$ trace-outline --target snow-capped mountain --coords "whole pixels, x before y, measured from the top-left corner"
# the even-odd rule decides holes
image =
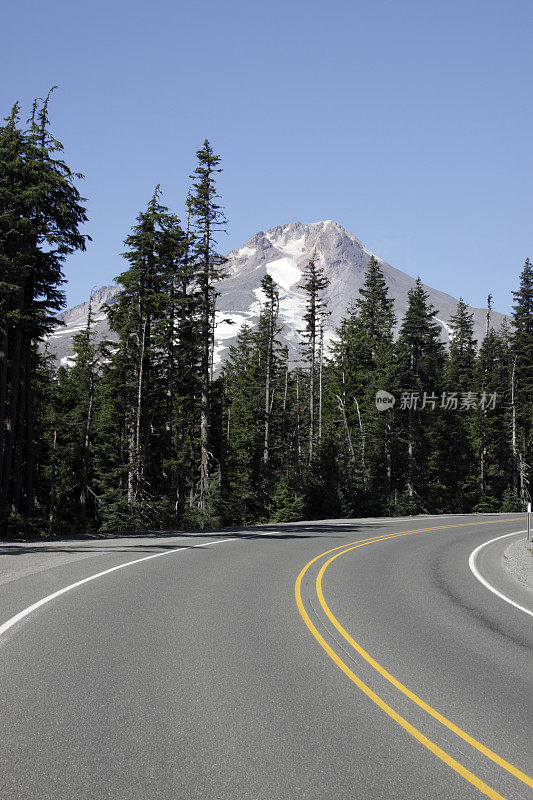
[[[68,365],[72,363],[73,345],[72,340],[75,335],[86,327],[89,308],[89,302],[87,301],[57,315],[57,319],[62,323],[45,341],[47,352],[55,357],[58,362],[63,365]],[[119,287],[115,285],[101,287],[92,293],[92,318],[95,323],[98,341],[114,338],[109,328],[107,316],[103,309],[103,305],[112,303],[114,298],[119,291]]]
[[[288,344],[293,360],[299,359],[305,297],[299,284],[306,265],[313,254],[331,281],[325,294],[330,314],[325,323],[325,339],[330,341],[351,300],[357,299],[372,254],[357,238],[332,220],[313,223],[291,223],[256,233],[245,245],[229,252],[226,266],[227,278],[219,284],[215,338],[215,364],[223,361],[241,326],[246,322],[253,326],[258,320],[262,296],[260,285],[262,279],[268,272],[278,286],[280,297],[280,320],[284,326],[284,340]],[[72,352],[72,335],[82,328],[87,318],[88,306],[87,302],[58,316],[66,325],[54,332],[48,341],[48,349],[66,364]],[[415,283],[415,279],[376,256],[395,302],[395,311],[399,325],[407,307],[407,293]],[[458,299],[425,285],[431,303],[438,309],[437,319],[442,326],[443,340],[449,340],[448,321],[456,309]],[[118,289],[108,285],[93,295],[93,311],[101,337],[108,336],[109,332],[102,304],[111,302]],[[473,308],[476,339],[483,339],[486,323],[486,310]],[[492,323],[497,329],[504,318],[503,314],[492,312]]]
[[[278,285],[280,297],[280,316],[286,330],[285,339],[296,357],[300,340],[299,332],[304,326],[303,318],[305,298],[299,283],[306,265],[313,254],[328,276],[330,283],[325,295],[330,316],[326,320],[327,338],[331,339],[343,316],[349,303],[358,297],[372,253],[352,234],[332,220],[313,223],[293,223],[258,232],[244,246],[229,252],[227,268],[228,277],[220,286],[217,315],[216,344],[217,357],[223,358],[239,326],[246,321],[253,325],[258,319],[261,299],[260,282],[267,272]],[[415,285],[415,279],[376,256],[395,302],[395,311],[399,326],[407,308],[407,293]],[[448,319],[456,312],[457,299],[425,285],[431,303],[438,309],[437,319],[441,325],[443,340],[449,341]],[[476,338],[481,342],[486,328],[486,310],[473,308]],[[497,329],[505,315],[493,312],[492,323]],[[234,322],[233,326],[222,321],[228,318]]]

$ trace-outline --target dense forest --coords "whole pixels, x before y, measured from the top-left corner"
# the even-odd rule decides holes
[[[209,527],[323,518],[449,512],[519,511],[530,498],[530,473],[533,456],[533,265],[526,259],[514,292],[512,324],[493,330],[489,295],[485,337],[475,342],[472,317],[462,299],[449,323],[452,333],[449,348],[442,343],[436,314],[419,280],[409,294],[409,307],[395,337],[395,310],[377,260],[371,259],[363,289],[350,303],[331,349],[324,346],[327,277],[316,259],[310,259],[300,284],[306,298],[300,362],[292,363],[281,341],[278,287],[268,275],[262,281],[262,308],[257,328],[242,327],[221,372],[213,369],[214,327],[217,288],[225,273],[225,259],[217,252],[217,234],[227,225],[215,186],[221,163],[207,139],[198,151],[186,196],[186,218],[182,221],[164,205],[158,186],[125,238],[124,270],[116,279],[121,291],[107,312],[116,341],[97,343],[90,311],[85,328],[74,337],[74,365],[61,368],[47,353],[45,340],[56,324],[55,315],[64,305],[62,265],[71,253],[86,248],[86,210],[76,185],[81,177],[61,159],[62,147],[50,132],[47,99],[35,101],[28,124],[22,125],[17,104],[0,129],[0,532],[4,537],[145,529]]]

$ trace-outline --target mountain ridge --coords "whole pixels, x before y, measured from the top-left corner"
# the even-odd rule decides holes
[[[373,253],[354,235],[333,220],[324,220],[312,223],[293,222],[255,233],[245,244],[230,251],[227,256],[226,269],[227,276],[218,286],[215,337],[215,363],[220,365],[227,355],[240,327],[245,323],[254,326],[258,321],[262,296],[260,285],[263,276],[268,273],[278,286],[280,297],[280,321],[284,326],[281,338],[289,348],[291,360],[296,361],[300,355],[300,331],[304,326],[303,319],[305,296],[299,284],[306,264],[313,255],[324,269],[330,281],[325,296],[330,313],[325,325],[325,342],[330,342],[349,304],[358,297],[372,255],[376,258],[384,274],[394,305],[398,330],[407,307],[409,289],[415,285],[415,278],[391,265]],[[69,363],[72,352],[72,336],[87,323],[88,301],[59,314],[58,319],[65,324],[52,333],[48,340],[48,349],[62,363]],[[435,319],[441,324],[443,341],[448,341],[450,331],[448,323],[457,306],[456,297],[424,284],[429,300],[438,311]],[[92,305],[98,338],[112,337],[102,305],[112,302],[119,289],[118,285],[103,286],[93,294]],[[474,316],[474,333],[479,343],[482,339],[486,325],[486,310],[468,306]],[[494,328],[499,328],[506,315],[493,311],[491,321]]]

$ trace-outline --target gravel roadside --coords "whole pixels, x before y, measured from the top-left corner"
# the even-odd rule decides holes
[[[513,543],[504,551],[503,558],[503,563],[508,572],[518,581],[529,589],[533,590],[533,542],[526,542],[524,538]]]

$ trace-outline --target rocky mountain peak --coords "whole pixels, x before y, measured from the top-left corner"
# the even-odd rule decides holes
[[[258,321],[262,299],[261,280],[267,272],[278,286],[280,297],[280,321],[284,326],[283,339],[288,346],[293,360],[300,359],[300,330],[304,327],[305,297],[300,285],[304,269],[313,255],[331,280],[325,295],[330,313],[326,323],[325,342],[330,342],[350,302],[357,298],[373,253],[358,239],[333,219],[310,223],[293,222],[255,233],[245,244],[229,252],[226,267],[227,277],[218,287],[215,339],[215,363],[221,364],[243,323],[254,326]],[[72,352],[72,335],[83,328],[87,318],[88,302],[58,315],[67,326],[58,329],[49,339],[49,349],[65,364]],[[408,303],[408,291],[415,285],[415,279],[376,256],[382,269],[394,302],[399,327]],[[448,321],[456,309],[458,299],[425,285],[431,303],[438,309],[437,320],[441,323],[443,340],[449,339]],[[118,286],[105,286],[93,294],[93,312],[102,337],[110,335],[102,305],[111,301],[118,291]],[[479,342],[483,338],[486,321],[485,309],[470,309],[474,314],[475,334]],[[494,327],[498,327],[505,316],[493,311],[492,320]]]

